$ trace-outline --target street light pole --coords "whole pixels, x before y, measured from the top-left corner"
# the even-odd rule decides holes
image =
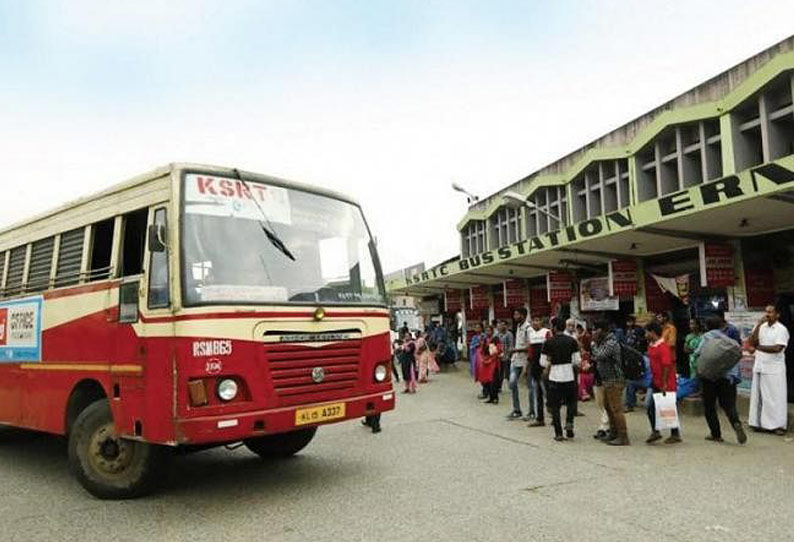
[[[469,203],[476,202],[480,198],[473,194],[455,182],[452,182],[451,186],[454,191],[460,192],[466,195]]]

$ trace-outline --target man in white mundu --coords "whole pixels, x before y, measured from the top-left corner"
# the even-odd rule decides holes
[[[778,434],[784,434],[787,426],[787,386],[785,356],[785,350],[789,341],[789,333],[787,328],[779,322],[779,312],[774,306],[767,306],[765,318],[754,328],[750,341],[755,350],[749,417],[749,425],[753,428],[774,431]]]

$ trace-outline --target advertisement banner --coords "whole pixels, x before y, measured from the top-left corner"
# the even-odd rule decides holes
[[[775,283],[774,272],[770,265],[765,267],[752,267],[744,269],[747,300],[747,307],[760,308],[774,302],[775,296]]]
[[[455,312],[460,312],[462,309],[461,291],[457,290],[447,290],[444,294],[445,312],[450,313]]]
[[[33,297],[0,303],[0,363],[36,362],[41,361],[42,307],[42,296]]]
[[[550,304],[557,302],[565,303],[570,302],[573,296],[573,277],[568,271],[558,271],[547,273],[547,299]]]
[[[609,293],[610,296],[616,296],[619,298],[630,298],[637,294],[638,289],[637,278],[638,266],[636,261],[628,260],[613,260],[608,263]]]
[[[609,282],[609,277],[596,277],[594,278],[584,279],[580,281],[580,311],[614,311],[619,310],[619,297],[610,295]]]
[[[538,284],[530,286],[530,305],[529,314],[532,316],[537,316],[548,317],[551,313],[551,307],[548,298],[547,288],[546,284]]]
[[[732,246],[727,244],[701,242],[699,245],[700,279],[701,287],[724,287],[733,286],[735,281],[734,268],[734,251]]]
[[[487,310],[490,305],[489,287],[485,286],[470,287],[470,308],[474,311],[480,311]]]
[[[724,315],[726,321],[732,324],[738,329],[743,345],[746,345],[749,338],[756,324],[765,316],[765,312],[761,312],[741,311],[743,312],[726,312]],[[743,347],[742,357],[739,362],[739,368],[740,376],[742,380],[737,387],[749,392],[752,382],[752,371],[755,360],[754,353],[753,355]]]

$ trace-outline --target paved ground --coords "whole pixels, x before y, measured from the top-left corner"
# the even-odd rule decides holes
[[[590,404],[583,405],[574,442],[553,443],[550,428],[528,429],[524,423],[504,421],[507,406],[480,405],[464,370],[440,375],[415,396],[400,395],[397,411],[384,417],[382,434],[372,435],[356,422],[326,427],[299,457],[278,463],[264,463],[244,449],[208,451],[179,459],[161,493],[148,499],[124,502],[100,502],[86,495],[67,473],[64,442],[47,436],[13,432],[0,438],[0,541],[71,540],[221,541],[232,540],[287,541],[356,540],[508,541],[669,540],[673,541],[794,540],[794,442],[773,436],[750,434],[750,442],[742,448],[730,441],[721,445],[704,442],[705,426],[701,419],[684,418],[684,443],[677,446],[646,446],[647,422],[641,413],[629,414],[632,447],[614,449],[592,440],[595,416]]]

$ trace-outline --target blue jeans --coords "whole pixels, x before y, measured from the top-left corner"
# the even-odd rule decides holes
[[[529,382],[529,416],[534,418],[539,421],[543,421],[545,416],[544,405],[544,396],[546,395],[545,386],[542,377],[534,377],[530,375]]]
[[[637,405],[636,394],[639,388],[650,388],[651,384],[651,378],[650,361],[648,355],[643,355],[644,363],[645,373],[642,379],[631,381],[627,381],[625,394],[625,406],[628,408],[633,408]]]
[[[521,410],[519,396],[519,378],[524,368],[513,366],[510,368],[509,383],[509,387],[511,391],[513,411],[521,415]]]
[[[637,406],[637,399],[636,394],[639,389],[645,388],[645,379],[641,380],[627,381],[626,385],[625,394],[625,408],[633,408]]]

